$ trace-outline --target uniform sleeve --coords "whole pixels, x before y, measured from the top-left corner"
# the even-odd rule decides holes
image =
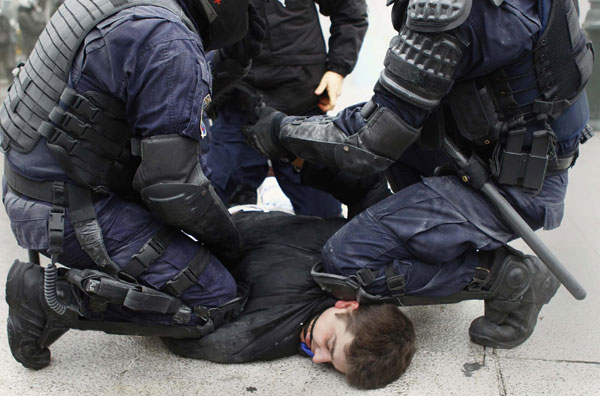
[[[77,57],[72,73],[72,81],[75,89],[79,91],[94,90],[120,98],[125,103],[128,122],[135,136],[145,137],[168,134],[178,134],[201,140],[203,132],[201,125],[202,104],[209,93],[210,75],[200,38],[186,27],[174,14],[156,7],[133,7],[102,23],[87,37],[84,49]]]
[[[509,1],[496,8],[491,2],[473,2],[473,7],[470,15],[464,23],[453,32],[462,43],[462,56],[454,75],[456,81],[484,76],[499,68],[516,61],[533,49],[537,34],[541,28],[535,4],[527,7],[521,4],[518,8]],[[381,84],[377,83],[374,90],[375,94],[373,100],[381,106],[388,107],[404,120],[414,127],[420,127],[428,117],[430,112],[409,103],[395,96],[384,88]]]
[[[505,1],[501,6],[497,7],[487,2],[473,2],[473,7],[470,15],[464,24],[457,28],[456,35],[466,43],[463,49],[463,56],[456,73],[456,80],[467,79],[487,75],[495,70],[518,60],[533,49],[541,28],[541,23],[536,2],[523,2]]]
[[[368,24],[367,9],[365,0],[315,0],[319,5],[320,12],[331,19],[328,60],[328,70],[338,73],[345,76],[352,71],[357,61],[360,48],[367,30]]]

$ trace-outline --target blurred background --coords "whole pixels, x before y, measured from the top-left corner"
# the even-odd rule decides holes
[[[32,50],[35,43],[50,17],[56,10],[63,0],[0,0],[0,80],[12,80],[11,72],[17,63],[25,61]]]

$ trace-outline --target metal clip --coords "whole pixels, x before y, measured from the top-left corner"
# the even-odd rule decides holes
[[[579,143],[581,144],[585,144],[588,140],[594,137],[594,131],[592,127],[588,124],[586,124],[585,128],[582,130]]]
[[[53,261],[57,256],[63,253],[63,249],[64,225],[65,211],[64,207],[53,206],[50,212],[50,216],[48,222],[48,252],[52,257]]]

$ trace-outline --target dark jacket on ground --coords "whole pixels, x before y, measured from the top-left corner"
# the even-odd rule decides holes
[[[220,327],[214,332],[201,339],[191,340],[164,340],[171,351],[181,356],[208,360],[221,363],[238,363],[259,360],[270,360],[295,354],[298,349],[300,332],[304,324],[317,314],[334,305],[336,299],[322,292],[310,275],[310,268],[320,257],[322,246],[344,223],[343,219],[322,220],[316,217],[293,216],[282,213],[251,212],[234,215],[236,223],[246,242],[246,255],[233,271],[237,280],[248,284],[251,290],[249,299],[242,315],[234,321]]]

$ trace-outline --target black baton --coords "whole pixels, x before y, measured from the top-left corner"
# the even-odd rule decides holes
[[[586,296],[586,292],[582,285],[572,276],[566,268],[535,233],[505,198],[500,193],[495,185],[487,180],[479,189],[493,206],[498,210],[502,217],[510,226],[516,235],[523,239],[526,243],[556,277],[575,298],[582,301]],[[445,136],[443,140],[443,148],[446,153],[459,169],[465,169],[468,161],[460,150],[451,139]]]

